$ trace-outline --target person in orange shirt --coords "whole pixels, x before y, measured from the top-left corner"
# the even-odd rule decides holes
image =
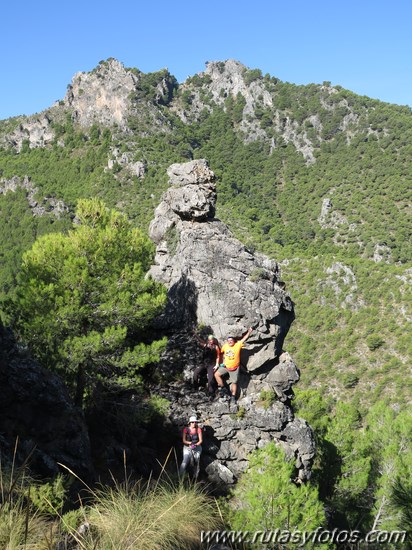
[[[241,350],[245,341],[250,335],[253,329],[250,327],[244,336],[238,342],[234,336],[228,336],[226,343],[222,346],[221,350],[223,357],[223,365],[218,368],[215,373],[215,377],[219,387],[220,392],[222,393],[224,387],[223,376],[229,375],[229,382],[231,385],[231,401],[236,402],[237,386],[239,377],[240,357]]]

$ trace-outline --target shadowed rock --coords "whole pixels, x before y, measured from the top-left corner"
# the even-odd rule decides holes
[[[50,477],[61,471],[58,462],[68,467],[84,480],[90,479],[93,475],[88,434],[82,414],[72,403],[62,382],[58,376],[42,368],[32,359],[18,348],[10,331],[4,329],[0,324],[0,449],[3,459],[12,458],[17,441],[17,453],[15,458],[20,465],[30,456],[28,465],[33,473],[46,477]]]

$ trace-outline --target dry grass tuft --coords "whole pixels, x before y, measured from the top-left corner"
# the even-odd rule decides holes
[[[182,484],[175,486],[171,484],[162,485],[150,490],[144,489],[137,483],[134,487],[117,487],[100,493],[96,502],[87,514],[90,525],[90,530],[87,538],[82,545],[85,549],[98,548],[102,550],[174,550],[178,548],[182,550],[199,547],[201,530],[215,530],[222,525],[216,503],[196,486],[187,487]]]

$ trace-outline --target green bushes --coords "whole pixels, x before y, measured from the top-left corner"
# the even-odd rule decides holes
[[[275,392],[270,390],[262,390],[260,393],[259,399],[258,403],[265,409],[267,409],[277,400],[277,396]]]
[[[285,341],[286,350],[291,351],[302,373],[299,385],[304,388],[310,388],[314,381],[323,386],[326,393],[338,391],[342,400],[362,399],[366,403],[373,405],[379,394],[371,391],[368,380],[377,380],[385,372],[390,372],[393,381],[403,376],[408,363],[410,343],[412,339],[411,328],[406,316],[400,314],[400,308],[404,308],[405,314],[409,315],[408,307],[404,301],[408,288],[407,267],[383,265],[361,259],[341,262],[353,272],[354,292],[340,277],[335,277],[331,283],[325,284],[329,277],[325,271],[338,261],[336,257],[325,255],[317,258],[287,262],[282,267],[282,278],[288,282],[288,289],[295,302],[296,319]],[[409,386],[405,384],[395,392],[389,386],[383,388],[383,392],[389,392],[394,403],[408,401]],[[346,293],[357,297],[350,302],[345,301]]]
[[[124,386],[139,385],[141,379],[138,370],[157,361],[165,345],[165,339],[154,341],[144,334],[152,318],[162,310],[166,297],[164,287],[145,277],[153,256],[153,245],[141,232],[133,228],[125,216],[107,208],[101,200],[79,201],[77,212],[79,222],[67,235],[49,234],[36,241],[31,250],[25,253],[16,297],[5,302],[5,310],[13,327],[24,341],[30,345],[32,351],[44,367],[60,372],[69,388],[73,390],[77,404],[82,405],[85,390],[94,386],[99,378],[114,381]]]
[[[369,350],[373,351],[377,349],[383,345],[384,341],[382,337],[373,333],[366,338],[366,343],[369,349]]]
[[[229,523],[232,529],[252,532],[261,531],[265,532],[279,530],[279,531],[312,530],[327,524],[322,504],[319,499],[317,490],[309,483],[297,486],[293,481],[294,477],[294,466],[293,462],[286,460],[282,450],[272,442],[262,449],[252,452],[249,456],[249,467],[241,476],[232,494],[232,500],[228,502],[227,510]],[[285,544],[284,548],[292,548],[297,547],[295,543]],[[260,548],[259,544],[250,546]]]

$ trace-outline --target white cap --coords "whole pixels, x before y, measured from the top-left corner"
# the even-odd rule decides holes
[[[189,423],[194,422],[196,422],[197,424],[198,421],[196,416],[191,416],[189,419]]]

